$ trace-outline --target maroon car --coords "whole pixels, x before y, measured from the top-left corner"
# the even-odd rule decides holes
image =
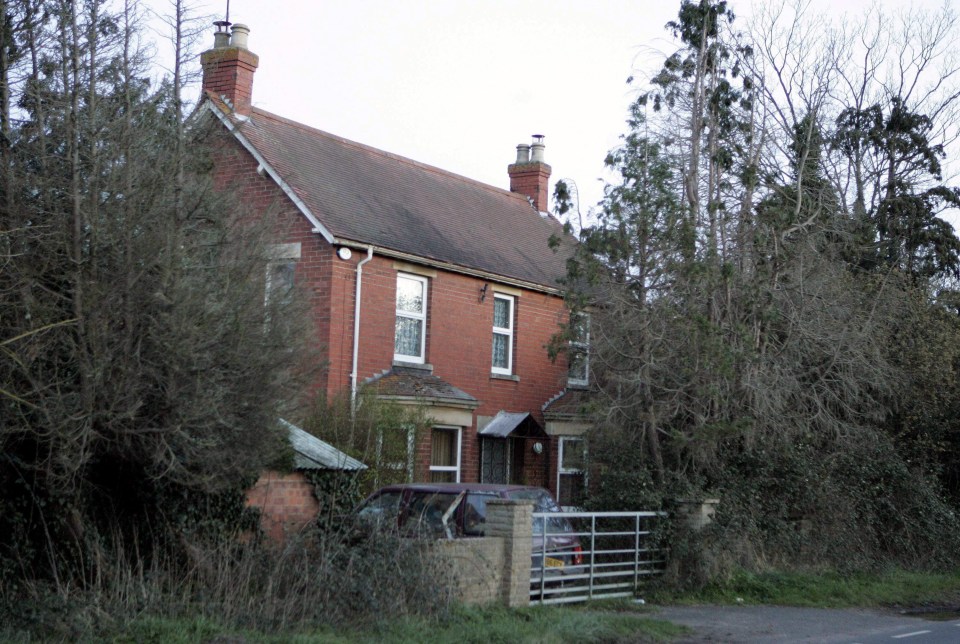
[[[403,535],[442,538],[480,537],[484,535],[488,500],[494,499],[530,500],[534,502],[534,512],[561,512],[560,508],[548,491],[543,488],[515,485],[468,483],[413,483],[390,485],[377,490],[358,507],[357,516],[362,523],[397,529]],[[564,517],[552,517],[545,522],[543,518],[535,518],[533,526],[532,556],[534,568],[553,572],[571,572],[569,567],[582,565],[582,548],[570,522]]]

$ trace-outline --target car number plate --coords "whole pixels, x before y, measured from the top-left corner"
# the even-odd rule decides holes
[[[564,562],[559,559],[551,557],[545,557],[545,566],[553,568],[564,568]]]

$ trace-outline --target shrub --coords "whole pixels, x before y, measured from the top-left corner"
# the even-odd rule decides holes
[[[186,560],[154,550],[149,560],[128,549],[129,538],[112,540],[94,576],[84,584],[57,585],[40,580],[21,585],[16,593],[5,593],[0,600],[0,621],[6,625],[3,637],[67,639],[97,638],[124,631],[125,625],[146,615],[158,620],[187,620],[193,623],[282,634],[313,628],[369,624],[405,616],[443,617],[452,605],[451,571],[435,560],[423,543],[389,534],[362,534],[343,524],[337,529],[309,530],[281,546],[256,540],[245,543],[237,539],[188,543],[180,552],[189,553]]]

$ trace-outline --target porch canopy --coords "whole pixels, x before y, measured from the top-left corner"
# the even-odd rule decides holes
[[[509,437],[520,438],[548,438],[547,434],[529,412],[512,413],[501,410],[484,428],[479,431],[480,436],[492,438],[505,438]]]

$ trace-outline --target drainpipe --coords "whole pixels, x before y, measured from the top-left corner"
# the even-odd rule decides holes
[[[364,264],[370,261],[373,256],[373,245],[367,246],[367,256],[359,262],[356,267],[356,279],[355,300],[354,321],[352,362],[351,383],[351,412],[355,412],[356,408],[356,397],[357,393],[359,342],[362,275],[362,271]]]

